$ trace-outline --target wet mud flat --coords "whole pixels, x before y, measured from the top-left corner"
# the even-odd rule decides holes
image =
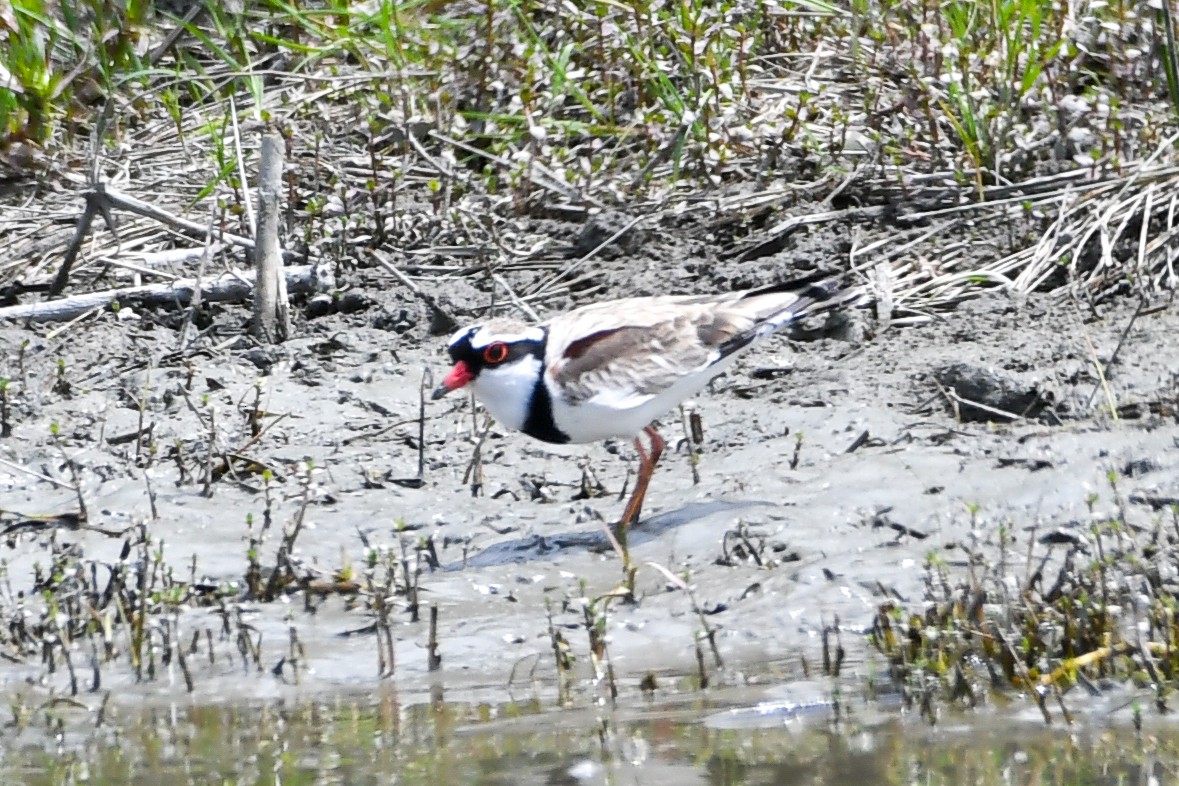
[[[229,308],[213,315],[202,351],[174,354],[175,331],[149,313],[137,319],[106,314],[61,330],[5,329],[8,435],[0,446],[9,661],[0,671],[8,690],[33,707],[52,695],[81,696],[87,702],[185,692],[209,699],[275,697],[287,692],[365,688],[385,680],[452,687],[594,686],[608,665],[623,691],[659,683],[659,675],[692,673],[712,682],[740,681],[742,670],[773,662],[796,676],[821,667],[837,642],[849,667],[863,672],[872,656],[866,640],[883,605],[920,609],[933,583],[1002,561],[1014,576],[1056,567],[1097,521],[1115,517],[1141,532],[1173,514],[1179,479],[1176,415],[1179,316],[1172,305],[1148,309],[1123,301],[1089,310],[1068,297],[987,294],[923,325],[841,330],[842,337],[767,341],[689,407],[702,422],[704,440],[695,444],[683,413],[670,413],[661,426],[670,444],[629,547],[639,571],[634,602],[610,599],[623,577],[602,528],[617,515],[636,461],[629,444],[553,448],[491,427],[464,401],[422,402],[444,365],[440,341],[402,293],[368,287],[368,309],[308,320],[299,336],[275,350],[234,339],[242,314]],[[618,295],[651,287],[653,274],[617,261]],[[134,602],[156,610],[135,624]]]

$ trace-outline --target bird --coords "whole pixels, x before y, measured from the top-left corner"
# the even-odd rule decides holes
[[[666,444],[652,422],[698,392],[729,367],[742,352],[778,330],[813,314],[856,303],[864,296],[862,290],[829,279],[801,285],[796,282],[715,295],[672,295],[633,297],[589,304],[533,325],[507,318],[496,318],[461,328],[450,337],[447,348],[453,367],[432,394],[433,400],[467,387],[501,425],[548,443],[565,444],[633,437],[640,464],[636,484],[615,530],[622,532],[638,524],[647,489]],[[648,449],[644,449],[640,435],[648,436]]]

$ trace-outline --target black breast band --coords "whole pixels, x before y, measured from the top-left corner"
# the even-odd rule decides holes
[[[553,416],[552,399],[545,378],[547,368],[544,362],[547,340],[547,329],[545,339],[539,342],[529,342],[531,353],[541,361],[541,368],[528,405],[528,414],[522,430],[526,434],[541,441],[557,444],[565,444],[570,441],[569,436],[557,428]]]

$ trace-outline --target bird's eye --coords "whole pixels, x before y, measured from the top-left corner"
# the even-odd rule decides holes
[[[500,342],[496,342],[491,344],[484,349],[483,356],[484,361],[489,364],[497,364],[502,362],[507,359],[509,352],[507,344]]]

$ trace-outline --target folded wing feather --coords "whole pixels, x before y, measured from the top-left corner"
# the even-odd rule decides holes
[[[633,302],[636,308],[627,310],[625,302],[600,310],[593,305],[577,312],[577,319],[565,319],[550,329],[548,372],[573,401],[582,401],[604,393],[619,401],[628,401],[632,406],[671,387],[686,376],[700,372],[748,344],[755,336],[758,325],[785,307],[781,296],[774,298],[776,308],[762,308],[772,304],[741,301],[718,304],[715,299],[666,298]]]

